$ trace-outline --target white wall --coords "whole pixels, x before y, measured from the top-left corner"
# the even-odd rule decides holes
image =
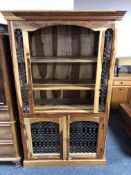
[[[74,6],[74,0],[62,0],[64,1],[60,0],[0,0],[0,10],[73,10]]]
[[[117,56],[131,56],[131,43],[130,45],[131,37],[131,0],[0,0],[0,10],[127,10],[128,12],[125,16],[123,20],[119,22],[118,45],[117,46]],[[0,13],[0,23],[6,23],[6,22]]]
[[[131,56],[131,21],[131,0],[73,0],[75,1],[74,6],[74,10],[126,10],[128,11],[123,20],[119,22],[119,30],[118,37],[117,52],[117,56]]]
[[[0,0],[0,11],[3,10],[73,10],[74,8],[74,0]],[[1,14],[0,15],[0,23],[4,23],[5,24],[6,22]]]

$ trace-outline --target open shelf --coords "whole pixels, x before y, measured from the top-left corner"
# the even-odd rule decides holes
[[[33,84],[33,90],[93,90],[95,89],[95,85],[93,84],[72,84],[74,83],[70,84],[60,84],[56,83],[58,84],[51,83],[48,83],[44,84]]]
[[[34,63],[96,63],[97,61],[97,57],[86,57],[82,56],[78,57],[70,57],[64,56],[66,57],[31,57],[31,62]]]
[[[69,90],[62,90],[64,89],[54,90],[34,90],[34,102],[35,106],[34,107],[35,111],[44,111],[53,110],[66,111],[64,110],[74,111],[85,110],[83,111],[93,110],[94,98],[94,90],[78,90],[78,88],[74,90],[67,89]]]
[[[69,80],[61,79],[63,80],[55,79],[50,80],[52,79],[50,79],[46,80],[46,79],[41,82],[41,79],[33,79],[34,84],[57,84],[55,85],[60,84],[66,84],[64,85],[69,84],[78,84],[91,85],[95,85],[95,81],[91,80],[92,79],[84,80],[86,79],[74,80]]]
[[[89,81],[93,81],[93,83],[95,83],[96,77],[96,64],[89,63],[91,64],[85,63],[66,63],[62,62],[64,63],[40,63],[42,64],[36,63],[32,64],[32,73],[33,83],[39,84],[40,83],[45,83],[49,81],[52,83],[57,83],[58,80],[60,83],[61,84],[63,82],[71,84],[77,82],[75,83],[83,82],[83,81],[88,84]]]
[[[59,112],[64,111],[70,112],[78,111],[85,112],[89,111],[92,112],[93,110],[96,79],[97,60],[98,54],[99,33],[86,28],[83,28],[75,26],[61,26],[53,26],[38,30],[37,31],[29,32],[30,45],[31,61],[32,81],[34,100],[34,106],[35,112],[37,111],[46,112],[55,111]]]
[[[63,99],[55,99],[51,98],[53,99],[36,99],[35,102],[37,105],[35,106],[43,106],[41,105],[46,106],[50,106],[54,107],[61,106],[62,109],[63,106],[67,108],[71,106],[67,106],[69,105],[73,106],[77,105],[78,107],[78,105],[87,106],[85,105],[87,102],[87,100],[82,98],[76,99],[77,98],[71,99],[67,98]],[[90,106],[92,105],[88,104],[86,104]],[[73,105],[74,104],[76,105]]]
[[[43,112],[41,111],[46,112],[75,112],[73,111],[77,112],[75,111],[80,112],[86,112],[90,111],[90,113],[93,109],[93,105],[55,105],[57,106],[53,105],[46,105],[42,106],[36,105],[38,106],[34,106],[36,107],[34,108],[36,112]]]

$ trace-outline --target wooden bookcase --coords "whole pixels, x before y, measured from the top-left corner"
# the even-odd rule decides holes
[[[24,151],[24,166],[35,165],[102,165],[106,163],[105,154],[105,146],[108,121],[108,117],[110,106],[111,89],[112,83],[115,60],[116,26],[115,25],[116,21],[121,19],[126,11],[81,11],[51,12],[47,11],[21,12],[13,11],[11,12],[3,12],[3,14],[8,21],[10,34],[10,41],[12,48],[12,52],[14,68],[14,72],[17,95]]]

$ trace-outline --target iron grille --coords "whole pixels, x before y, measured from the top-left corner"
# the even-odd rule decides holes
[[[26,82],[27,84],[26,75],[25,67],[24,56],[23,41],[22,30],[20,29],[15,29],[15,33],[14,31],[16,44],[16,49],[18,64],[19,72],[19,76],[21,88],[21,92],[23,107],[23,112],[25,113],[29,113],[29,107],[28,94],[27,87]]]
[[[113,31],[112,29],[108,29],[107,31],[106,29],[105,38],[104,50],[103,57],[103,62],[102,67],[101,82],[100,94],[99,103],[99,112],[103,112],[105,111],[105,107],[106,99],[108,88],[108,82],[110,67],[110,63],[112,51],[112,45]]]
[[[84,121],[80,121],[78,122],[74,122],[70,124],[70,152],[73,153],[95,153],[96,151],[97,144],[98,130],[98,123],[94,122]]]
[[[52,122],[37,122],[32,124],[31,125],[31,132],[32,136],[33,152],[35,153],[60,153],[60,137],[59,128],[59,124]]]

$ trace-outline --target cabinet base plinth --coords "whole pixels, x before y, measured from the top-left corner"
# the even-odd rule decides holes
[[[24,160],[24,166],[98,166],[107,165],[107,163],[105,159],[90,159],[86,160],[66,160],[68,161],[64,160]]]

